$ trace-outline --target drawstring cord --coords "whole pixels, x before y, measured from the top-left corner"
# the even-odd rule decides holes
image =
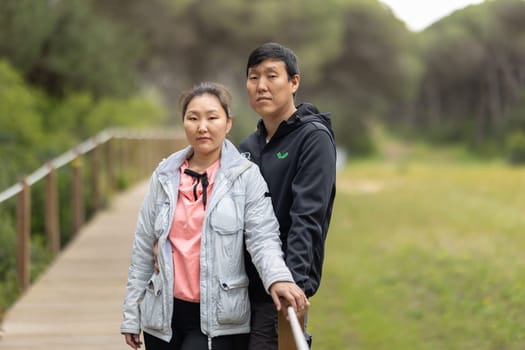
[[[201,174],[189,169],[185,169],[184,172],[185,174],[189,175],[194,178],[194,185],[193,189],[194,199],[196,201],[198,197],[197,194],[197,186],[200,182],[201,183],[203,196],[203,203],[204,209],[206,209],[207,199],[207,188],[209,184],[207,173],[205,172]]]

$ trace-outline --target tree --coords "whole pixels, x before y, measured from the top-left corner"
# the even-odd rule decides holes
[[[133,30],[128,30],[112,23],[107,19],[99,16],[93,11],[89,2],[78,0],[60,1],[5,0],[0,3],[0,56],[7,58],[16,68],[23,72],[25,79],[34,85],[42,87],[49,93],[60,96],[69,91],[88,90],[96,96],[109,95],[121,96],[129,94],[137,88],[135,71],[143,46],[134,34]]]
[[[345,136],[338,139],[338,144],[359,153],[370,152],[372,148],[368,127],[370,121],[380,118],[408,99],[411,93],[410,71],[408,64],[411,56],[410,41],[410,34],[388,9],[372,1],[355,1],[347,5],[343,10],[341,23],[344,24],[342,34],[339,39],[339,53],[324,62],[319,75],[324,78],[313,88],[324,97],[336,114],[335,127],[337,133]]]
[[[501,147],[512,123],[510,116],[517,105],[525,84],[525,23],[525,2],[518,0],[498,0],[470,7],[458,12],[428,28],[421,36],[421,54],[425,62],[426,69],[422,81],[415,113],[415,123],[439,135],[440,139],[456,141],[467,140],[478,148],[488,142],[496,143]]]

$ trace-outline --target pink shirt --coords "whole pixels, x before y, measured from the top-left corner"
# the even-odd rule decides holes
[[[197,198],[195,199],[194,187],[197,182],[195,178],[183,172],[188,168],[188,161],[185,161],[180,170],[180,174],[179,193],[172,224],[169,234],[169,238],[172,249],[174,272],[174,297],[187,301],[194,302],[200,302],[200,251],[202,228],[205,212],[202,199],[202,181],[197,184],[196,189]],[[209,205],[214,179],[220,164],[219,160],[206,170],[209,184],[206,192]]]

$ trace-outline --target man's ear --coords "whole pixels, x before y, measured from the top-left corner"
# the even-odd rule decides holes
[[[292,77],[292,79],[291,80],[293,93],[295,94],[297,91],[299,87],[300,83],[300,75],[296,74]]]

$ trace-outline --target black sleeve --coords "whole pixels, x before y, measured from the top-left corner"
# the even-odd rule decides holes
[[[306,293],[308,281],[312,273],[312,268],[317,265],[321,265],[324,252],[324,244],[326,236],[327,221],[330,215],[334,197],[336,174],[336,154],[335,145],[332,137],[326,129],[317,129],[309,134],[304,140],[301,147],[297,170],[292,183],[292,191],[293,199],[290,212],[291,220],[291,226],[287,236],[287,243],[286,262],[292,273],[295,281]],[[317,270],[322,266],[317,266]]]

